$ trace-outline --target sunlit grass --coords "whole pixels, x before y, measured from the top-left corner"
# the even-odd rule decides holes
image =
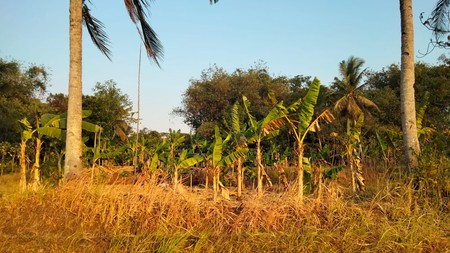
[[[357,196],[347,190],[344,182],[327,184],[320,200],[314,195],[306,199],[303,205],[296,202],[296,191],[266,192],[263,198],[256,198],[256,192],[247,191],[242,201],[212,200],[212,192],[194,188],[183,191],[175,191],[169,187],[162,187],[142,181],[138,184],[117,184],[113,185],[91,184],[89,179],[71,183],[56,189],[48,189],[38,194],[30,193],[13,198],[3,197],[0,201],[0,252],[135,252],[447,252],[450,247],[450,215],[448,203],[438,206],[432,204],[446,202],[418,199],[420,195],[407,183],[382,179],[374,171],[369,176],[368,191],[363,195]]]

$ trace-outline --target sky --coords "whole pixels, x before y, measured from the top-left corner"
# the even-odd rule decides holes
[[[202,71],[214,65],[231,72],[238,68],[246,69],[261,61],[265,62],[271,74],[292,77],[296,75],[317,76],[324,85],[329,85],[338,74],[338,63],[352,55],[366,60],[365,67],[377,71],[391,64],[400,64],[400,20],[399,1],[391,0],[366,1],[360,0],[318,0],[314,1],[296,0],[265,1],[257,0],[221,0],[215,5],[210,5],[208,0],[189,1],[185,0],[173,1],[151,1],[150,24],[156,31],[164,47],[164,57],[160,68],[143,54],[141,69],[141,127],[166,133],[169,128],[190,132],[182,118],[170,114],[174,108],[181,106],[182,95],[193,79],[199,79]],[[50,73],[49,92],[68,94],[69,54],[69,0],[16,0],[3,2],[0,11],[0,58],[19,61],[25,67],[33,64],[45,66]],[[104,23],[111,42],[112,62],[103,56],[91,42],[85,29],[83,40],[83,93],[87,95],[92,93],[95,83],[113,79],[123,93],[128,95],[137,112],[139,48],[141,44],[140,38],[126,11],[123,1],[92,0],[91,13]],[[432,33],[420,24],[419,13],[430,14],[436,1],[414,0],[415,40],[416,60],[432,64],[438,63],[437,58],[447,51],[437,49],[420,59],[418,52],[425,52]]]

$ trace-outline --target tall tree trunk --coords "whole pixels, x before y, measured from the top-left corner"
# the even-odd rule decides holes
[[[418,139],[416,121],[416,114],[414,90],[415,79],[414,60],[414,32],[412,6],[412,0],[400,0],[401,26],[401,85],[400,89],[401,95],[401,109],[404,149],[406,160],[407,171],[410,172],[411,168],[417,167],[418,163],[417,157],[420,153],[420,147]]]
[[[66,181],[71,179],[80,175],[82,171],[82,0],[70,0],[70,59],[68,105],[67,126],[66,142],[65,171],[64,176]]]

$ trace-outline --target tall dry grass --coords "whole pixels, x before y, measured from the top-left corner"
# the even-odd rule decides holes
[[[247,191],[241,201],[225,200],[213,201],[212,193],[201,189],[186,188],[175,190],[138,180],[138,184],[96,184],[87,179],[70,182],[62,187],[0,200],[0,252],[363,252],[450,252],[450,215],[448,203],[426,200],[407,182],[392,180],[374,170],[367,173],[368,191],[361,195],[355,195],[345,190],[345,174],[341,177],[342,181],[324,185],[322,194],[311,195],[301,206],[297,201],[295,189],[284,192],[266,192],[263,198],[257,198],[256,192]],[[434,203],[446,203],[438,206]]]

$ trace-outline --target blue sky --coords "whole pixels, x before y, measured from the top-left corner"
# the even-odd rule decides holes
[[[189,85],[189,80],[199,78],[202,71],[215,64],[230,72],[238,68],[248,68],[261,59],[265,62],[271,74],[288,76],[303,75],[317,76],[324,84],[329,84],[338,74],[338,63],[352,55],[362,58],[366,61],[365,66],[373,70],[379,70],[391,64],[400,62],[400,24],[399,1],[391,0],[366,1],[360,0],[321,0],[313,1],[291,0],[274,1],[242,0],[221,0],[218,4],[211,6],[208,0],[189,1],[185,0],[173,1],[156,0],[152,3],[150,23],[157,32],[164,46],[165,56],[160,69],[143,55],[141,74],[141,115],[143,127],[159,131],[166,131],[170,128],[189,132],[189,127],[183,124],[181,118],[169,115],[173,108],[181,105],[182,94]],[[69,0],[16,0],[3,2],[0,11],[0,58],[15,59],[25,65],[34,64],[46,66],[51,75],[49,92],[67,94],[69,57]],[[83,93],[90,94],[95,83],[112,79],[117,82],[119,87],[137,105],[137,73],[140,39],[126,12],[123,1],[92,0],[92,14],[104,23],[112,44],[113,62],[108,61],[92,44],[87,33],[84,33],[83,72]],[[420,12],[430,13],[436,1],[414,0],[415,50],[425,52],[431,35],[419,22]],[[442,50],[436,50],[427,56],[416,60],[435,64],[439,56],[446,52]]]

